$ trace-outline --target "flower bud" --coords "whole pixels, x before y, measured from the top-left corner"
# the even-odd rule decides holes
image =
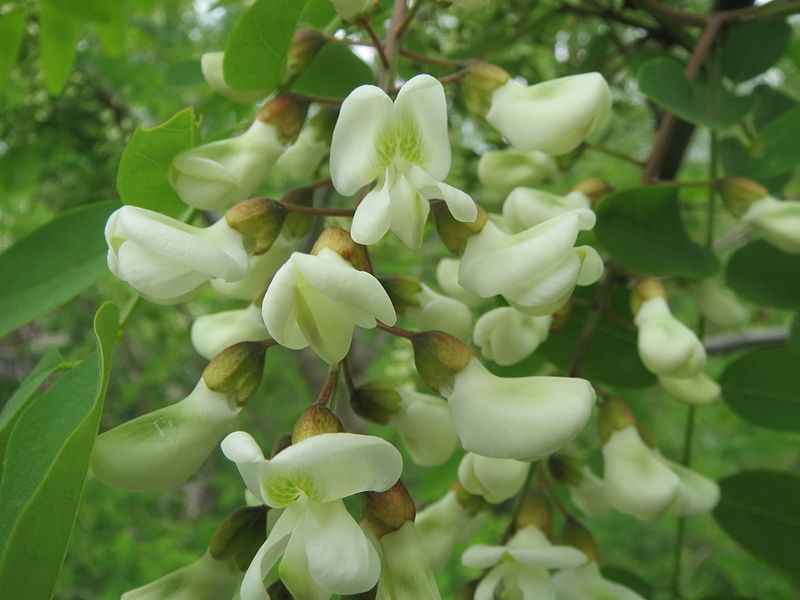
[[[266,340],[269,336],[262,319],[260,308],[250,303],[246,308],[200,316],[193,322],[191,330],[191,342],[196,351],[205,358],[210,360],[227,348],[240,342],[254,342]]]
[[[460,80],[460,88],[463,100],[468,110],[477,116],[485,117],[490,109],[493,93],[510,80],[510,75],[500,67],[484,62],[478,62],[468,67]]]
[[[252,253],[258,255],[263,254],[269,250],[281,231],[282,226],[287,215],[287,210],[282,204],[268,198],[251,198],[237,204],[225,213],[225,219],[229,227],[247,237],[254,239],[255,245]]]
[[[631,426],[636,426],[637,420],[630,408],[625,402],[617,398],[610,398],[602,404],[597,424],[599,437],[604,444],[615,431],[623,430]]]
[[[481,207],[477,205],[478,216],[474,222],[464,222],[456,220],[452,215],[444,202],[433,202],[431,206],[434,214],[437,232],[444,245],[453,253],[459,256],[464,252],[468,239],[480,232],[488,220],[488,215]]]
[[[516,495],[521,489],[527,478],[529,467],[528,463],[511,459],[502,459],[486,457],[469,452],[463,456],[458,469],[459,481],[466,491],[482,497],[489,503],[496,504],[504,501]]]
[[[736,217],[742,217],[755,202],[769,196],[769,191],[762,185],[750,179],[739,176],[729,176],[717,183],[717,189],[723,200],[724,205],[731,214]]]
[[[459,301],[470,307],[475,307],[482,304],[486,301],[476,293],[462,287],[458,282],[459,260],[452,258],[442,258],[437,265],[436,272],[437,283],[446,295]]]
[[[552,505],[545,495],[538,491],[530,490],[525,496],[522,506],[515,522],[515,529],[519,531],[531,526],[535,527],[544,533],[548,537],[552,536],[553,524]]]
[[[269,94],[270,90],[262,90],[248,91],[231,88],[225,81],[223,72],[224,52],[211,52],[202,54],[201,61],[201,69],[204,77],[209,86],[218,93],[235,102],[243,104],[254,104],[262,100]]]
[[[536,186],[553,177],[557,172],[557,167],[554,160],[546,154],[536,151],[524,153],[511,150],[496,150],[485,152],[480,158],[477,171],[480,182],[488,188],[502,195],[506,195],[514,189],[521,186]]]
[[[766,241],[780,250],[789,254],[800,254],[800,201],[781,201],[768,196],[754,203],[742,217],[742,221],[750,225]]]
[[[418,296],[422,291],[422,285],[416,278],[404,275],[394,275],[380,278],[379,280],[386,291],[398,315],[403,315],[408,308],[421,306]]]
[[[226,562],[216,560],[207,552],[205,555],[195,562],[170,573],[146,585],[126,592],[122,594],[121,600],[218,600],[222,598],[231,598],[236,592],[242,575],[236,569],[232,569]]]
[[[667,299],[667,293],[662,283],[656,278],[649,277],[644,278],[637,282],[632,291],[630,302],[632,314],[636,315],[644,302],[654,298],[658,298]]]
[[[365,419],[378,424],[387,425],[391,417],[400,411],[401,398],[394,386],[388,382],[374,381],[359,387],[350,395],[351,406],[356,414]]]
[[[597,209],[603,199],[613,192],[614,190],[607,182],[599,178],[592,177],[583,180],[579,182],[573,187],[572,192],[580,192],[589,199],[593,209]]]
[[[372,269],[366,247],[353,241],[349,233],[345,230],[339,227],[328,227],[320,234],[311,250],[311,255],[318,255],[324,249],[328,249],[332,250],[342,258],[347,261],[357,270],[371,273]]]
[[[288,52],[286,68],[284,75],[284,82],[289,81],[296,77],[308,67],[327,41],[324,35],[320,32],[314,29],[306,28],[296,29]]]
[[[721,389],[718,383],[711,378],[705,373],[701,372],[694,376],[686,378],[677,378],[673,377],[659,376],[659,383],[666,392],[674,399],[687,404],[694,405],[699,405],[712,403],[720,398]]]
[[[568,517],[560,533],[560,542],[578,549],[589,557],[591,561],[599,562],[599,552],[595,541],[588,529],[576,520]]]
[[[514,147],[522,151],[538,150],[554,156],[568,153],[577,147],[584,139],[598,128],[611,108],[611,93],[603,76],[595,72],[559,78],[527,87],[510,78],[501,86],[496,88],[491,96],[489,107],[485,114],[487,121],[509,140]]]
[[[411,340],[414,350],[414,358],[417,371],[424,382],[434,390],[441,393],[448,390],[452,390],[455,376],[465,368],[476,355],[471,348],[450,334],[439,331],[426,331],[414,334]]]
[[[290,239],[298,239],[306,235],[311,228],[313,221],[313,215],[304,214],[290,211],[285,220],[282,230],[282,235]],[[307,187],[302,187],[287,192],[281,199],[281,203],[287,205],[293,205],[309,207],[313,205],[314,189]]]
[[[295,445],[304,440],[321,434],[330,433],[340,433],[346,431],[339,417],[322,404],[315,402],[304,411],[294,424],[292,431],[292,444]]]
[[[282,94],[269,101],[258,111],[257,120],[265,124],[269,124],[276,128],[280,142],[287,145],[296,139],[306,118],[310,102],[307,97],[294,94]]]
[[[387,534],[400,529],[405,523],[414,521],[416,514],[415,504],[403,482],[399,480],[390,489],[381,492],[370,491],[364,492],[363,518],[369,528],[377,538],[381,538]]]
[[[207,366],[203,373],[203,378],[208,388],[214,391],[232,394],[237,406],[243,406],[251,399],[258,389],[263,375],[265,354],[267,347],[263,342],[241,342],[227,348],[215,356]]]
[[[251,507],[244,507],[239,509],[226,518],[213,534],[209,546],[209,553],[215,560],[228,562],[236,566],[240,571],[246,571],[254,556],[266,538],[268,506],[262,505]]]
[[[589,209],[590,205],[588,197],[581,192],[574,191],[564,196],[561,196],[540,190],[524,187],[518,187],[509,194],[503,205],[502,211],[505,224],[511,233],[519,233],[546,221],[558,215],[577,209]]]
[[[140,416],[99,435],[95,443],[91,461],[91,472],[94,477],[109,486],[130,491],[141,491],[163,489],[183,482],[193,474],[217,446],[220,439],[229,431],[240,408],[232,405],[229,395],[210,390],[202,378],[189,395],[177,403]]]

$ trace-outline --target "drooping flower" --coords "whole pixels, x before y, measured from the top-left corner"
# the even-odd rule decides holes
[[[396,389],[401,399],[398,412],[389,418],[389,424],[398,430],[404,446],[415,463],[422,466],[432,466],[444,463],[455,449],[458,440],[447,405],[441,398],[402,387]]]
[[[742,217],[742,221],[753,227],[767,242],[786,253],[793,254],[800,254],[800,201],[783,201],[767,196],[753,203]]]
[[[246,308],[220,312],[198,317],[191,326],[191,341],[193,346],[198,353],[209,360],[226,348],[239,342],[248,341],[259,341],[267,339],[269,336],[262,319],[260,307],[250,303]]]
[[[107,257],[108,266],[112,273],[152,301],[165,304],[179,302],[189,297],[201,286],[212,278],[234,281],[243,279],[247,273],[248,258],[242,236],[227,225],[224,219],[207,228],[194,227],[156,212],[133,206],[124,206],[110,215],[105,228],[105,236],[109,249]]]
[[[201,70],[206,81],[212,89],[225,97],[238,103],[247,104],[254,104],[262,100],[269,94],[269,90],[240,90],[232,88],[225,82],[223,69],[224,51],[204,53],[201,57]]]
[[[478,307],[486,301],[474,292],[463,288],[458,282],[459,260],[454,258],[447,258],[441,258],[437,265],[436,272],[436,279],[439,286],[444,292],[448,296],[460,301],[470,307]]]
[[[475,344],[479,346],[483,356],[503,366],[515,364],[528,356],[547,338],[551,321],[551,316],[538,317],[523,314],[512,307],[499,307],[484,314],[476,322],[473,337]]]
[[[267,598],[263,579],[282,555],[279,571],[280,578],[292,595],[300,600],[326,598],[333,594],[356,594],[372,588],[378,581],[380,570],[379,556],[372,543],[345,508],[342,498],[364,491],[389,489],[398,479],[402,470],[402,459],[396,449],[384,440],[369,436],[345,433],[325,433],[306,438],[281,451],[268,461],[250,434],[238,431],[223,439],[222,448],[227,458],[235,462],[249,490],[268,506],[284,509],[246,572],[240,590],[241,600],[263,600]]]
[[[750,310],[732,291],[721,283],[712,279],[707,279],[686,288],[689,294],[695,302],[702,315],[710,322],[721,328],[737,328],[746,324],[750,318]]]
[[[253,301],[259,294],[263,294],[266,285],[279,269],[296,249],[296,241],[288,238],[282,234],[277,238],[268,251],[262,254],[250,256],[247,274],[243,279],[233,282],[229,282],[222,279],[212,279],[210,283],[213,289],[224,296],[238,300]]]
[[[558,78],[529,86],[525,86],[510,78],[492,93],[490,106],[485,116],[487,121],[509,140],[514,147],[523,152],[538,150],[551,155],[561,155],[569,152],[576,147],[601,124],[611,107],[611,95],[608,85],[601,74],[594,72]]]
[[[472,332],[473,316],[468,306],[456,299],[446,296],[435,291],[423,283],[420,283],[420,292],[415,296],[419,306],[410,306],[406,309],[406,313],[416,324],[422,330],[435,329],[444,331],[453,335],[464,341],[468,340]]]
[[[301,349],[310,345],[324,360],[332,364],[344,358],[349,350],[355,325],[369,329],[376,326],[376,319],[388,324],[395,323],[396,315],[390,299],[377,279],[369,273],[358,269],[332,247],[318,240],[312,255],[295,252],[273,277],[262,303],[262,314],[265,325],[271,336],[280,344],[292,349]],[[329,228],[330,235],[349,248],[354,244],[344,231],[337,228]]]
[[[357,243],[374,245],[390,228],[409,247],[420,247],[424,225],[430,210],[427,200],[442,198],[457,220],[467,222],[476,219],[477,209],[468,195],[442,182],[450,168],[451,155],[447,131],[446,101],[441,83],[429,75],[422,74],[410,79],[401,89],[394,104],[380,88],[368,84],[357,88],[344,100],[333,135],[331,150],[331,176],[338,193],[351,196],[359,189],[377,179],[377,185],[364,198],[357,208],[350,234]]]
[[[216,560],[207,552],[201,558],[158,579],[138,588],[123,593],[120,600],[216,600],[232,598],[238,586],[242,576],[238,569],[226,562]]]
[[[588,558],[584,553],[573,547],[552,545],[542,531],[534,525],[529,525],[517,531],[507,544],[502,546],[474,545],[467,549],[462,557],[462,562],[465,566],[490,570],[481,580],[475,591],[475,600],[493,600],[496,588],[502,584],[507,596],[524,600],[535,600],[541,598],[555,598],[555,588],[547,569],[556,568],[574,568],[586,563]]]
[[[480,513],[480,504],[469,498],[463,490],[459,492],[451,489],[441,498],[418,512],[415,521],[416,528],[419,534],[422,546],[433,571],[438,573],[446,566],[450,559],[454,548],[457,543],[467,537],[479,525],[482,520]],[[459,495],[464,496],[459,500]]]
[[[527,187],[518,187],[509,194],[504,203],[502,211],[505,224],[512,233],[518,233],[544,222],[551,218],[563,213],[578,209],[590,209],[590,199],[580,191],[574,191],[563,196]]]
[[[527,152],[518,152],[514,150],[492,150],[481,155],[477,171],[480,182],[488,188],[502,195],[506,195],[514,189],[521,186],[534,186],[542,183],[556,174],[558,169],[554,159],[546,154],[537,151]]]
[[[459,482],[467,492],[483,497],[489,503],[496,504],[504,501],[516,495],[522,487],[527,477],[530,465],[525,462],[509,459],[491,458],[468,452],[461,460],[458,471]]]
[[[670,396],[681,402],[692,405],[708,404],[715,401],[720,398],[721,390],[720,385],[705,373],[701,372],[691,377],[681,378],[662,376],[658,376],[659,383]]]
[[[595,220],[594,213],[587,209],[580,209],[558,215],[534,227],[514,235],[505,233],[490,221],[486,222],[480,232],[468,238],[460,263],[459,284],[485,298],[502,294],[510,304],[524,313],[541,316],[552,313],[567,301],[576,285],[590,285],[599,279],[603,271],[603,263],[596,251],[590,246],[573,247],[579,231],[593,228]]]

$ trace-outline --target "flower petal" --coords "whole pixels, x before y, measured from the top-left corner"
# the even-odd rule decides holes
[[[350,232],[352,239],[357,243],[365,245],[371,245],[376,243],[385,235],[389,228],[391,220],[390,213],[390,180],[387,176],[384,181],[369,192],[363,199],[356,209]]]
[[[261,488],[260,477],[260,471],[266,460],[260,447],[255,440],[249,433],[242,431],[236,431],[227,435],[221,444],[221,449],[226,458],[235,463],[241,475],[248,490],[259,500],[263,503],[264,499]]]
[[[409,248],[420,248],[424,232],[424,228],[430,209],[429,203],[417,191],[404,176],[399,175],[390,191],[391,229]]]
[[[506,546],[498,546],[478,544],[469,547],[463,554],[460,561],[466,566],[476,568],[487,568],[499,563],[507,551]]]
[[[302,516],[301,512],[294,507],[288,507],[278,520],[263,545],[259,548],[245,573],[240,590],[240,600],[269,600],[264,584],[264,579],[286,548],[294,529]]]
[[[277,271],[270,283],[262,302],[262,317],[269,334],[281,345],[291,349],[300,349],[306,347],[310,344],[297,323],[298,315],[295,301],[297,277],[297,269],[291,258]]]

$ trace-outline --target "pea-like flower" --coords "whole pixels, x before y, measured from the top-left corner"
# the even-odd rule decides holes
[[[193,227],[159,213],[133,206],[125,206],[112,213],[106,224],[105,237],[109,248],[107,259],[109,268],[114,275],[128,283],[141,294],[154,302],[165,303],[179,302],[189,297],[201,286],[212,278],[220,278],[226,281],[242,280],[247,275],[248,259],[242,236],[228,226],[224,219],[207,228]]]
[[[706,363],[706,353],[703,345],[693,331],[673,316],[664,297],[655,296],[643,302],[636,313],[635,322],[638,328],[637,346],[640,358],[647,369],[657,375],[682,378],[691,377],[701,372]]]
[[[459,481],[465,490],[469,493],[483,497],[489,503],[496,504],[504,501],[516,495],[522,487],[527,478],[530,464],[512,459],[493,458],[482,456],[469,452],[462,459],[459,465],[458,474]]]
[[[229,282],[222,279],[212,279],[210,285],[218,293],[226,297],[251,302],[260,294],[263,294],[266,285],[294,251],[296,250],[297,244],[295,240],[289,239],[283,235],[279,235],[268,251],[262,254],[250,256],[247,274],[243,279],[233,282]]]
[[[378,280],[369,273],[359,270],[332,249],[326,247],[311,255],[295,252],[273,277],[262,303],[262,316],[269,334],[280,344],[292,349],[301,349],[310,345],[327,363],[333,364],[345,357],[350,348],[354,327],[372,328],[376,326],[376,319],[389,324],[395,323],[396,315],[390,299]]]
[[[477,307],[487,301],[474,292],[466,289],[461,286],[458,281],[459,259],[446,257],[441,259],[437,265],[436,272],[436,279],[439,286],[446,295],[459,301],[470,307]]]
[[[659,383],[664,390],[674,399],[681,402],[692,405],[699,405],[711,403],[719,399],[721,392],[720,385],[705,373],[701,372],[691,377],[681,378],[662,376],[658,376]]]
[[[551,218],[563,213],[578,209],[590,209],[590,199],[580,191],[574,191],[563,196],[528,187],[517,187],[508,196],[503,205],[502,211],[505,224],[512,233],[520,232],[544,222]]]
[[[307,438],[284,449],[268,461],[250,434],[239,431],[229,435],[222,443],[223,454],[236,464],[250,492],[270,507],[284,509],[246,571],[240,591],[242,600],[267,600],[263,579],[282,555],[279,571],[281,580],[295,598],[326,598],[333,594],[351,595],[366,591],[378,583],[381,562],[375,547],[344,506],[342,499],[360,492],[388,490],[398,479],[402,470],[402,460],[398,451],[385,440],[369,436],[345,433],[325,433]]]
[[[538,185],[554,176],[558,172],[558,168],[553,158],[546,154],[538,151],[526,152],[520,152],[509,150],[494,150],[486,152],[480,158],[477,171],[480,182],[488,188],[504,196],[519,186],[533,186]]]
[[[512,307],[499,307],[484,314],[476,322],[473,337],[476,345],[480,347],[483,356],[503,366],[515,364],[530,355],[548,336],[551,320],[550,316],[532,316],[523,314]]]
[[[368,84],[357,88],[344,100],[332,137],[330,170],[333,183],[339,193],[348,196],[377,179],[377,184],[364,198],[357,208],[352,225],[351,234],[356,243],[375,244],[390,228],[409,247],[420,247],[424,225],[430,210],[428,199],[443,199],[456,219],[463,222],[475,221],[478,211],[468,194],[441,182],[450,170],[451,154],[447,131],[446,100],[441,82],[424,73],[411,79],[403,85],[394,103],[380,88]]]
[[[752,226],[767,242],[786,253],[793,254],[800,254],[800,201],[783,201],[767,196],[753,203],[742,217],[742,221]]]
[[[259,341],[267,339],[269,335],[264,325],[260,308],[251,303],[246,308],[227,311],[201,316],[196,319],[192,325],[191,332],[191,342],[196,351],[202,356],[210,360],[224,349],[239,342],[248,341]]]
[[[594,72],[564,77],[529,86],[525,86],[510,78],[493,92],[489,109],[486,115],[487,121],[511,142],[514,147],[521,151],[539,150],[551,155],[560,155],[572,151],[589,135],[598,128],[610,109],[612,100],[608,85],[601,74]]]
[[[504,232],[491,221],[487,221],[481,231],[468,239],[460,263],[459,284],[485,298],[501,294],[514,307],[525,313],[540,316],[550,314],[562,306],[569,298],[576,285],[590,285],[599,279],[603,271],[603,263],[596,251],[590,246],[573,247],[579,231],[591,229],[595,222],[594,213],[587,209],[580,209],[558,215],[534,227],[513,235]]]
[[[468,340],[472,332],[473,316],[468,306],[456,299],[446,296],[435,291],[423,283],[420,283],[420,292],[415,296],[419,306],[410,306],[406,309],[406,313],[416,324],[419,328],[425,330],[434,329],[447,332],[464,341]]]
[[[429,394],[425,394],[406,388],[397,388],[400,399],[399,410],[389,418],[389,424],[398,430],[404,446],[415,463],[424,466],[430,466],[442,464],[449,458],[456,446],[458,440],[447,405],[441,398]]]
[[[423,549],[433,571],[439,573],[447,564],[457,543],[468,537],[482,523],[482,518],[474,502],[461,502],[458,493],[451,489],[442,498],[427,506],[416,515],[415,523]]]

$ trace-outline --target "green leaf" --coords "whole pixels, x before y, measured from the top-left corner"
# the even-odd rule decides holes
[[[2,476],[5,451],[11,431],[18,418],[31,400],[43,382],[60,368],[63,361],[61,354],[56,349],[50,349],[42,358],[31,373],[26,377],[5,404],[0,412],[0,480]]]
[[[18,54],[25,30],[27,11],[23,8],[19,8],[0,16],[0,90],[4,87]]]
[[[617,320],[607,314],[602,315],[589,342],[587,353],[580,367],[581,376],[605,385],[632,388],[648,387],[656,383],[655,376],[645,369],[638,356],[636,333],[633,329],[624,327],[620,321],[632,322],[628,299],[629,294],[626,289],[617,287],[612,297],[610,311],[617,316]],[[551,334],[547,341],[537,349],[536,354],[540,354],[563,370],[569,369],[577,341],[581,335],[591,308],[585,305],[574,304],[566,322],[560,330]],[[596,291],[596,285],[589,288],[581,288],[576,291],[576,297],[591,298]]]
[[[758,180],[771,177],[793,171],[800,161],[800,105],[784,112],[764,127],[747,150],[747,154],[740,165],[741,171],[750,177]]]
[[[116,58],[122,57],[124,53],[127,29],[126,14],[126,4],[125,0],[116,0],[113,2],[103,2],[103,7],[108,9],[109,13],[109,18],[107,22],[97,23],[95,29],[106,52],[109,56]]]
[[[256,0],[236,24],[226,46],[223,65],[223,70],[226,83],[234,88],[242,90],[271,90],[280,83],[285,69],[287,56],[296,27],[305,5],[305,1],[269,0]]]
[[[305,71],[298,78],[292,87],[293,91],[302,94],[333,97],[345,97],[355,88],[361,85],[372,83],[374,78],[370,67],[347,47],[329,43],[324,46]]]
[[[115,17],[116,5],[125,0],[115,0],[112,3],[107,0],[80,0],[78,3],[73,0],[45,0],[44,3],[49,4],[63,12],[79,20],[86,20],[104,23],[112,21]]]
[[[754,99],[749,96],[735,96],[718,87],[710,90],[704,81],[700,80],[689,82],[684,73],[683,67],[676,61],[670,58],[657,58],[644,63],[636,74],[640,90],[651,99],[668,111],[689,122],[714,129],[724,129],[740,121],[753,105]]]
[[[167,173],[174,157],[178,154],[195,146],[198,139],[198,123],[191,107],[179,112],[163,124],[150,128],[137,127],[123,152],[117,174],[117,188],[123,203],[141,207],[171,216],[178,217],[187,207],[168,182]]]
[[[764,72],[777,62],[786,51],[792,30],[787,22],[779,20],[757,21],[732,26],[726,32],[720,58],[721,73],[735,82],[746,81]]]
[[[736,251],[727,264],[726,279],[728,286],[743,298],[757,304],[776,308],[793,310],[800,306],[800,255],[789,255],[775,248],[763,240],[759,240],[750,243]]]
[[[738,473],[719,482],[721,490],[721,500],[714,512],[714,517],[727,534],[755,556],[777,567],[796,579],[800,576],[797,566],[797,546],[800,536],[800,477],[787,473],[763,470]]]
[[[101,202],[78,207],[60,214],[53,220],[19,241],[0,255],[0,279],[3,283],[4,292],[0,297],[0,337],[63,304],[94,283],[97,278],[107,270],[106,261],[107,249],[103,234],[105,223],[111,212],[120,206],[115,202]]]
[[[753,351],[731,362],[724,371],[719,381],[725,402],[741,417],[752,424],[777,430],[800,432],[800,371],[797,367],[800,363],[800,348],[771,348]]]
[[[300,19],[301,25],[322,29],[333,19],[336,18],[336,11],[330,0],[307,0],[302,14]]]
[[[787,342],[789,346],[800,347],[800,311],[795,316],[791,325],[789,338]]]
[[[115,304],[105,303],[95,315],[94,328],[99,348],[41,395],[34,399],[19,418],[10,435],[0,489],[0,585],[5,597],[32,600],[49,600],[65,554],[87,472],[89,460],[103,407],[112,350],[117,337],[119,313]]]
[[[660,276],[680,276],[697,279],[708,277],[718,269],[718,261],[713,253],[690,239],[679,214],[679,207],[676,188],[668,186],[649,186],[624,190],[615,193],[604,199],[597,212],[597,223],[594,231],[600,243],[620,265],[638,274]]]
[[[81,36],[83,29],[83,23],[49,3],[44,2],[40,5],[39,18],[40,52],[41,69],[46,87],[51,94],[57,94],[61,92],[71,71],[74,62],[76,46]]]

